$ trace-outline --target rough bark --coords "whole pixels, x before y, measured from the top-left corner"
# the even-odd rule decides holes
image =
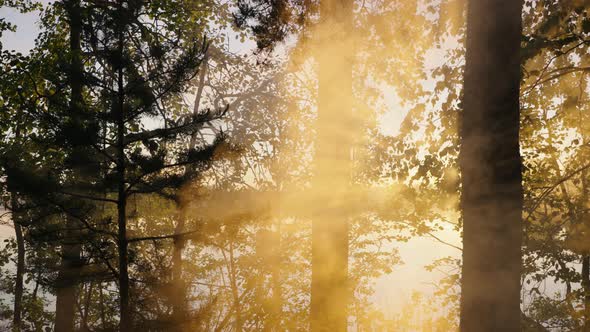
[[[460,163],[462,178],[463,251],[462,286],[460,329],[464,332],[508,331],[520,331],[520,284],[522,228],[522,164],[519,149],[519,125],[520,45],[522,0],[473,0],[468,3],[467,18],[467,47],[464,84],[463,109],[460,127],[461,140]]]
[[[317,58],[319,66],[319,91],[314,183],[314,190],[319,196],[318,200],[321,204],[314,216],[312,224],[312,271],[311,294],[311,331],[343,331],[347,330],[348,282],[348,216],[343,212],[341,201],[350,183],[350,155],[354,124],[352,120],[352,42],[351,34],[352,20],[352,0],[321,0],[320,5],[319,44]]]

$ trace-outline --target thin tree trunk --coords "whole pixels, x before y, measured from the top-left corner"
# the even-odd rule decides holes
[[[175,238],[173,243],[172,262],[172,291],[173,315],[173,322],[174,330],[178,331],[182,331],[187,319],[187,286],[182,277],[182,263],[183,265],[182,255],[185,245],[185,240],[180,238]],[[180,210],[178,224],[176,225],[175,234],[179,234],[183,232],[185,227],[186,214],[185,203],[180,203],[179,208]]]
[[[314,190],[319,196],[318,200],[321,204],[314,216],[312,223],[312,271],[311,294],[311,331],[343,331],[347,330],[348,282],[348,216],[343,210],[342,200],[348,189],[350,182],[350,153],[352,145],[353,128],[360,124],[352,122],[352,0],[320,0],[319,44],[317,56],[319,67],[319,90],[317,132],[315,158]]]
[[[14,288],[14,302],[13,327],[15,331],[21,331],[22,325],[22,303],[24,287],[25,259],[25,246],[22,228],[19,218],[19,213],[15,212],[18,208],[18,200],[14,192],[11,198],[11,204],[13,220],[17,245],[17,257],[16,272]],[[20,131],[17,130],[17,136],[20,136]]]
[[[586,249],[582,259],[582,264],[581,283],[583,290],[584,312],[583,332],[590,332],[590,257]],[[583,171],[581,175],[582,181],[581,180],[582,188],[582,203],[585,204],[589,201],[588,200],[587,171]],[[587,228],[589,225],[587,218],[587,213],[583,211],[580,216],[581,220],[580,220]],[[585,145],[586,141],[584,138],[583,142]]]
[[[460,127],[461,141],[460,160],[462,188],[463,242],[462,291],[460,321],[460,328],[462,332],[520,331],[520,289],[523,197],[522,190],[522,165],[519,149],[519,122],[520,48],[522,0],[471,0],[468,5],[467,18],[467,47],[464,84],[463,109]]]
[[[32,296],[32,300],[34,301],[36,300],[38,295],[38,291],[41,279],[41,273],[40,271],[37,275],[37,276],[35,279],[35,286],[33,290]]]
[[[125,119],[124,108],[125,98],[123,74],[123,68],[119,65],[117,76],[117,80],[118,102],[116,106],[117,122],[117,179],[118,185],[117,206],[118,236],[117,241],[118,245],[119,275],[119,288],[120,322],[119,329],[121,332],[132,331],[132,320],[129,302],[130,302],[130,284],[128,272],[128,250],[127,227],[127,218],[126,209],[127,203],[126,180],[126,169],[125,146],[124,140],[125,134]],[[120,26],[118,33],[118,50],[121,63],[124,55],[123,53],[124,43],[123,26]]]
[[[100,316],[101,328],[102,330],[106,330],[106,326],[105,322],[106,322],[105,308],[104,297],[103,288],[103,284],[99,282],[99,308]]]
[[[125,168],[124,166],[119,168],[119,183],[117,208],[118,212],[118,248],[119,270],[119,287],[120,323],[120,332],[131,331],[132,326],[129,302],[130,292],[130,285],[128,271],[128,244],[126,232],[127,221],[126,210],[126,203],[127,203],[124,180]],[[124,163],[124,161],[119,160],[119,163]]]
[[[583,292],[584,302],[584,316],[583,331],[586,332],[590,331],[590,256],[584,256],[582,259],[581,283]]]
[[[118,213],[118,247],[119,269],[120,322],[120,331],[130,331],[132,326],[131,321],[130,307],[129,305],[130,287],[128,271],[128,244],[126,232],[127,223],[126,208],[127,198],[126,200],[125,184],[124,182],[125,166],[119,168],[119,182],[117,209]],[[119,160],[119,163],[124,163],[124,161]]]
[[[86,297],[84,305],[84,310],[82,314],[81,323],[81,327],[86,331],[91,331],[91,330],[88,325],[88,317],[90,310],[91,302],[92,298],[92,294],[94,287],[94,282],[91,281],[89,284],[88,289],[86,293]]]
[[[17,254],[16,271],[14,287],[13,328],[16,331],[21,331],[22,327],[22,304],[24,289],[25,257],[26,258],[24,237],[21,222],[21,218],[22,216],[19,210],[19,206],[17,194],[16,192],[11,192],[11,201],[10,201],[12,213],[12,218],[17,246]],[[15,129],[15,139],[18,143],[21,137],[21,133],[20,120]]]

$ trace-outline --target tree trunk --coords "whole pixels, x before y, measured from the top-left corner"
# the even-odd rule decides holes
[[[62,260],[58,276],[56,287],[56,295],[55,332],[73,332],[75,329],[75,322],[76,304],[77,296],[76,287],[78,283],[80,267],[80,261],[81,245],[77,243],[78,239],[69,235],[66,239],[62,240]],[[72,227],[72,222],[68,220],[67,227]],[[72,233],[67,231],[65,233]]]
[[[583,294],[584,311],[583,318],[583,327],[582,331],[586,332],[590,332],[590,257],[588,254],[588,249],[585,249],[583,253],[582,260],[581,283]],[[588,196],[587,173],[584,169],[581,174],[582,195],[581,199],[583,205],[588,202]],[[587,216],[586,210],[582,209],[579,216],[581,220],[577,221],[582,223],[587,230],[590,225]],[[585,137],[583,140],[583,144],[587,144]]]
[[[117,181],[118,185],[117,206],[118,235],[117,242],[118,246],[119,286],[120,323],[119,328],[120,332],[132,331],[132,320],[129,303],[130,293],[130,284],[128,272],[128,250],[127,227],[127,218],[126,209],[127,203],[126,180],[126,167],[125,146],[124,139],[126,130],[124,109],[125,98],[123,71],[122,66],[119,66],[117,76],[117,84],[118,98],[116,107],[117,121]],[[118,49],[120,60],[123,63],[124,53],[124,35],[123,28],[121,25],[118,32]],[[122,10],[121,4],[119,10]]]
[[[118,209],[118,245],[119,267],[119,292],[120,300],[119,298],[120,310],[120,332],[131,331],[131,316],[129,302],[130,287],[128,271],[128,242],[126,238],[126,217],[125,212],[126,204],[126,200],[120,198],[117,209]],[[120,197],[124,197],[124,194],[120,195]]]
[[[173,324],[178,332],[185,330],[184,326],[187,322],[187,318],[188,285],[183,281],[182,277],[183,265],[182,254],[186,245],[186,240],[181,237],[174,238],[172,261],[172,292],[173,318]],[[198,117],[199,111],[200,103],[205,85],[205,79],[206,75],[208,58],[206,54],[200,66],[199,79],[199,83],[194,102],[193,115]],[[186,198],[182,197],[183,193],[181,193],[180,202],[178,205],[180,211],[178,223],[175,228],[175,234],[179,234],[184,233],[187,216],[187,207],[188,203]],[[197,136],[195,132],[191,137],[189,144],[190,149],[196,148]],[[187,166],[185,173],[192,172],[191,166]]]
[[[584,316],[583,331],[586,332],[590,331],[590,256],[583,256],[582,260],[581,283],[583,292],[584,308]]]
[[[76,224],[71,217],[66,216],[66,229],[64,233],[65,238],[62,241],[62,252],[61,263],[56,288],[55,332],[69,332],[74,331],[75,327],[76,293],[76,287],[79,281],[79,272],[81,261],[81,244],[80,246],[77,232],[74,231]],[[71,91],[70,109],[73,116],[79,115],[83,101],[82,93],[83,75],[83,65],[81,59],[81,50],[80,41],[82,25],[81,27],[80,5],[79,0],[71,0],[65,2],[65,6],[69,20],[70,30],[70,49],[72,62],[69,74],[69,83]]]
[[[17,211],[18,207],[18,200],[14,192],[12,194],[11,201],[12,215],[17,245],[17,255],[16,272],[14,288],[14,300],[13,327],[15,331],[21,331],[22,325],[22,303],[24,287],[25,259],[25,246],[22,228]],[[17,137],[20,133],[17,129]]]
[[[313,217],[312,228],[312,271],[311,294],[311,331],[345,331],[347,327],[348,285],[348,216],[343,210],[342,200],[349,188],[351,167],[350,158],[354,124],[352,120],[352,0],[321,0],[320,7],[319,41],[317,56],[319,67],[319,91],[316,148],[315,155],[315,177],[313,185],[321,205]]]
[[[186,324],[187,316],[187,286],[182,277],[182,255],[185,245],[185,240],[181,238],[175,238],[173,243],[172,262],[172,291],[173,317],[173,322],[174,330],[180,332],[184,330],[183,326]],[[180,211],[178,223],[176,226],[175,233],[179,234],[184,231],[186,216],[186,210],[183,202],[179,206]]]
[[[120,325],[120,332],[131,331],[131,316],[129,302],[130,287],[128,271],[128,244],[126,232],[127,219],[126,216],[126,196],[124,183],[119,183],[119,197],[117,206],[118,214],[118,236],[119,282]]]
[[[523,196],[522,191],[522,164],[519,151],[519,122],[520,48],[522,0],[473,0],[468,4],[467,19],[467,47],[464,84],[463,109],[460,127],[461,141],[460,160],[462,188],[463,244],[462,289],[460,323],[460,328],[462,332],[520,331],[520,288]]]
[[[99,282],[99,304],[100,320],[101,324],[100,325],[102,330],[106,330],[106,323],[105,325],[106,320],[105,305],[103,289],[103,284]]]
[[[22,304],[24,289],[25,257],[26,259],[25,245],[22,226],[21,214],[19,210],[19,204],[17,194],[17,192],[11,192],[10,205],[12,216],[13,225],[15,230],[15,235],[17,246],[17,254],[16,271],[14,287],[13,321],[13,329],[18,332],[20,332],[22,328]],[[20,120],[15,129],[15,141],[20,142],[21,134]],[[8,182],[12,179],[8,178]]]

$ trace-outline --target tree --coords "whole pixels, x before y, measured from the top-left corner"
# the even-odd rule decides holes
[[[39,40],[38,61],[26,70],[19,71],[20,78],[36,88],[31,89],[34,101],[27,111],[32,118],[29,124],[38,128],[30,141],[36,146],[35,162],[23,162],[17,152],[6,158],[6,174],[18,176],[14,187],[32,200],[44,224],[40,229],[45,234],[62,233],[61,247],[64,258],[57,280],[58,302],[57,329],[73,330],[75,298],[73,293],[77,271],[72,265],[79,264],[80,242],[86,240],[87,261],[99,262],[98,278],[104,278],[104,271],[109,271],[118,279],[120,327],[123,332],[132,329],[130,265],[129,254],[135,244],[145,240],[178,238],[184,234],[151,234],[145,238],[129,235],[129,220],[142,221],[128,206],[129,201],[155,194],[169,200],[177,199],[175,192],[206,168],[220,139],[198,140],[188,148],[176,144],[181,137],[193,137],[206,123],[221,116],[225,109],[212,112],[206,109],[198,113],[185,116],[182,104],[179,100],[199,68],[207,43],[171,28],[178,22],[193,22],[202,18],[192,15],[192,2],[163,2],[155,4],[149,2],[99,3],[69,1],[50,7],[45,22],[57,22],[57,29],[49,28]],[[70,46],[69,51],[61,53],[54,48],[64,44]],[[58,213],[65,217],[60,221],[50,219]],[[69,44],[63,37],[64,30],[69,32]],[[38,66],[43,74],[31,73]],[[190,172],[180,171],[189,165]],[[53,62],[58,66],[43,66]],[[85,68],[82,63],[94,63]]]
[[[65,235],[62,241],[61,257],[62,257],[61,265],[56,285],[56,291],[55,330],[59,332],[75,331],[76,293],[79,282],[80,271],[82,264],[81,256],[82,246],[79,240],[80,234],[76,231],[77,225],[72,216],[66,216]],[[82,24],[80,0],[70,0],[63,3],[65,13],[69,27],[69,69],[67,74],[70,92],[69,109],[70,116],[75,117],[82,111],[89,112],[81,109],[84,107],[83,90],[84,82],[83,76],[84,70],[82,61],[81,46]],[[69,175],[73,177],[79,176],[77,172]]]
[[[310,322],[312,331],[345,330],[348,324],[347,312],[349,301],[348,266],[349,245],[348,240],[349,218],[342,203],[344,196],[348,193],[352,175],[351,150],[355,138],[352,96],[353,27],[353,1],[321,0],[319,4],[320,19],[315,28],[316,46],[314,54],[318,63],[318,117],[315,125],[316,131],[313,190],[322,207],[314,208],[312,227],[312,268]],[[252,30],[257,36],[259,48],[272,47],[274,43],[282,40],[290,33],[306,24],[305,16],[314,12],[309,4],[295,2],[293,11],[287,9],[291,2],[280,1],[267,4],[263,1],[238,2],[242,15],[238,19],[238,24],[246,24],[248,17],[256,20]],[[266,11],[259,11],[257,5],[268,5]],[[299,20],[293,18],[300,17],[297,12],[304,18]],[[299,37],[304,38],[305,32]]]
[[[314,187],[323,206],[313,218],[312,225],[312,272],[311,295],[311,331],[346,331],[348,323],[347,309],[350,297],[348,280],[349,228],[349,217],[342,203],[351,185],[351,167],[350,156],[355,134],[355,125],[352,113],[352,65],[353,57],[352,21],[353,1],[321,0],[320,5],[320,22],[318,26],[318,42],[321,46],[317,48],[316,54],[319,68],[318,113],[316,128]]]
[[[217,141],[177,150],[173,143],[179,137],[192,135],[201,129],[202,125],[220,116],[222,112],[202,112],[196,115],[183,116],[176,108],[176,100],[196,74],[206,48],[206,43],[175,32],[172,26],[191,2],[176,4],[166,2],[157,4],[140,1],[104,5],[90,14],[92,24],[89,36],[89,42],[94,60],[102,65],[93,77],[100,92],[98,101],[103,106],[95,123],[103,123],[104,135],[100,139],[107,144],[98,151],[106,157],[104,164],[105,181],[101,182],[109,198],[103,199],[115,205],[117,266],[120,307],[120,331],[133,330],[133,315],[131,307],[132,287],[129,275],[129,244],[140,239],[130,239],[128,234],[129,222],[128,202],[134,196],[156,193],[164,197],[173,198],[175,190],[195,176],[194,172],[178,173],[184,166],[193,166],[195,171],[201,170],[203,166],[212,156]],[[147,129],[144,122],[149,117],[160,117],[162,128]],[[169,16],[159,16],[159,10],[168,10]],[[150,19],[145,22],[142,17],[146,11]]]
[[[519,147],[519,121],[520,47],[522,1],[503,1],[483,0],[470,2],[467,11],[467,34],[465,71],[463,93],[463,109],[460,122],[460,161],[462,190],[461,203],[463,222],[463,247],[461,308],[460,325],[462,331],[520,331],[520,288],[523,196],[522,187],[522,164]]]
[[[17,247],[17,252],[16,273],[14,285],[13,327],[16,331],[20,331],[23,325],[22,318],[22,307],[24,288],[25,260],[25,242],[22,225],[22,214],[18,212],[19,208],[19,198],[16,192],[10,192],[10,202],[9,207],[12,211],[13,227],[14,225]],[[34,1],[7,1],[0,2],[0,8],[9,7],[17,10],[22,13],[30,12],[39,8],[39,4]],[[3,50],[3,46],[0,41],[0,52],[2,52],[2,60],[1,65],[6,68],[10,68],[11,63],[17,64],[23,60],[21,55],[8,52]],[[16,27],[4,18],[0,18],[0,39],[6,30],[11,31],[15,31]],[[22,129],[18,124],[14,129],[12,138],[17,144],[21,141],[22,135]],[[4,67],[0,72],[4,73]]]

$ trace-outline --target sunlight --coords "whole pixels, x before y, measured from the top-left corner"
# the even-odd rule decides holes
[[[585,331],[590,329],[590,277],[588,157],[590,122],[588,118],[590,7],[585,1],[433,0],[171,0],[153,1],[65,0],[53,1],[13,0],[0,3],[0,183],[2,198],[0,227],[0,331],[235,331],[385,331],[406,332]]]

